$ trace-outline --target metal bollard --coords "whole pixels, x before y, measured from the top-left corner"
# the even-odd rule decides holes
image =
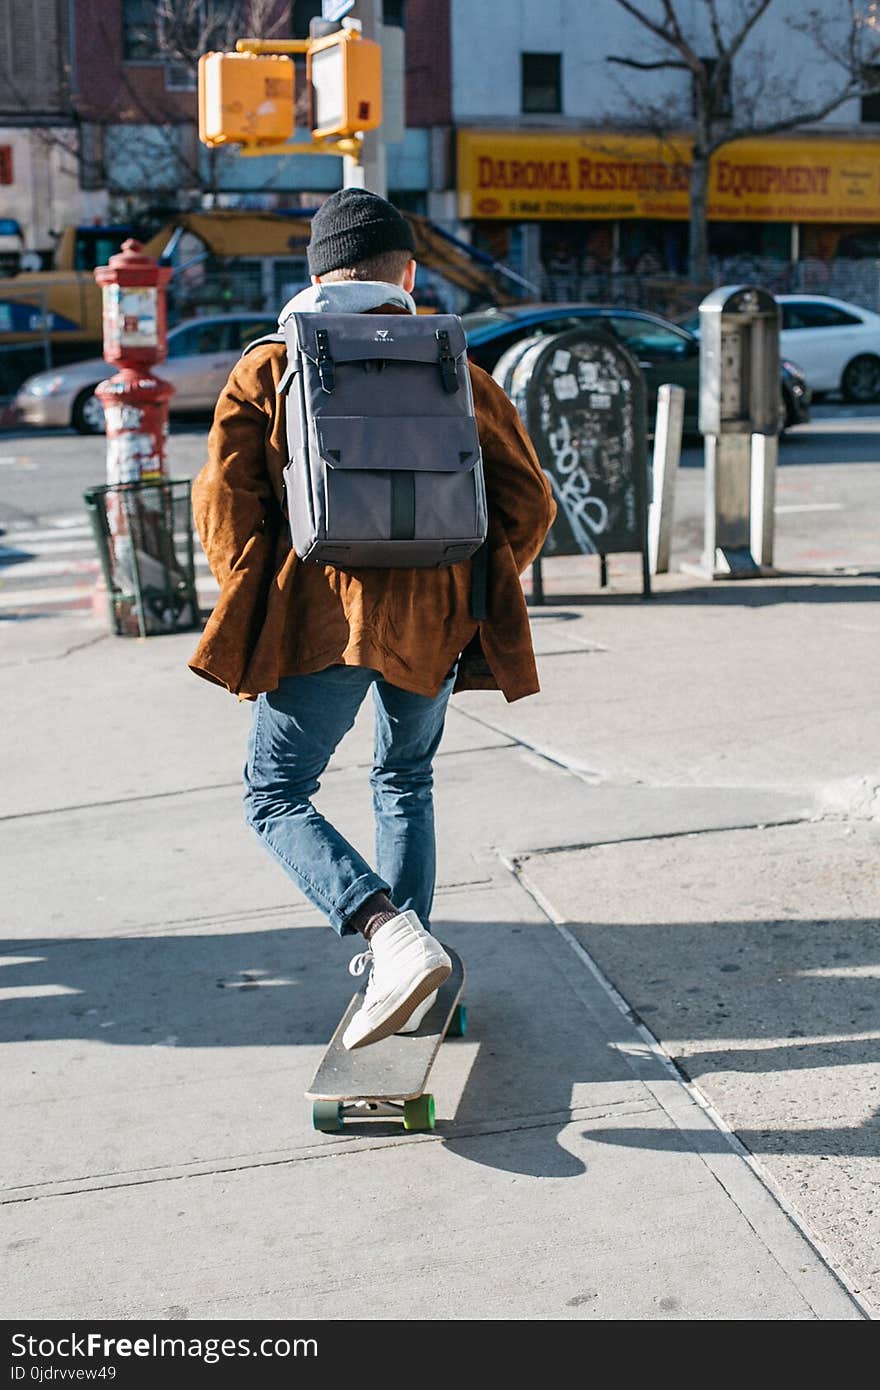
[[[675,485],[681,452],[685,397],[684,388],[671,384],[662,384],[658,391],[652,470],[652,493],[648,517],[648,541],[650,573],[667,573],[669,568],[673,524]]]

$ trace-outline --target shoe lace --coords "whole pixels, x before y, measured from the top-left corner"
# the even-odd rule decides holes
[[[373,954],[371,949],[367,949],[353,957],[348,966],[349,972],[352,976],[359,977],[364,973],[368,965],[372,966],[373,958]]]
[[[365,970],[370,966],[370,973],[368,977],[364,994],[364,1004],[369,1004],[373,999],[376,987],[375,982],[375,961],[371,948],[354,956],[349,965],[349,970],[352,975],[358,977],[364,974]]]

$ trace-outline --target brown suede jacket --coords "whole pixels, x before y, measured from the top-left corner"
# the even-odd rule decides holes
[[[519,576],[537,555],[556,513],[551,490],[513,405],[491,377],[475,366],[470,367],[484,466],[489,518],[489,618],[478,624],[470,615],[470,560],[440,569],[340,569],[300,561],[293,551],[280,503],[286,454],[284,403],[276,391],[287,364],[284,344],[264,344],[252,350],[235,366],[217,404],[208,444],[209,458],[193,484],[193,517],[221,594],[190,663],[191,670],[246,700],[275,689],[283,676],[310,673],[336,663],[371,667],[400,688],[433,697],[461,654],[455,689],[500,689],[510,702],[539,690],[526,606]]]

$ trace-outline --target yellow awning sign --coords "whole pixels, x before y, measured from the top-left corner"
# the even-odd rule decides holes
[[[516,220],[566,218],[602,219],[629,218],[687,220],[692,142],[684,136],[666,140],[637,135],[461,131],[458,136],[459,212],[463,218]],[[880,220],[880,142],[793,138],[741,140],[719,150],[710,165],[709,218],[720,221],[845,222]]]

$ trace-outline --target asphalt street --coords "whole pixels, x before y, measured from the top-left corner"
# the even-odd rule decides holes
[[[98,564],[82,501],[83,490],[105,481],[105,443],[103,438],[62,431],[0,431],[0,614],[85,609]],[[876,461],[880,444],[880,415],[865,406],[821,405],[814,408],[812,421],[791,431],[780,446],[776,514],[777,538],[775,561],[780,568],[804,572],[850,566],[871,567],[880,552],[880,514],[876,505]],[[701,449],[692,442],[683,450],[676,490],[672,569],[700,560],[703,531],[703,478]],[[194,477],[204,460],[207,421],[197,420],[174,424],[169,444],[169,472],[176,477]],[[573,573],[587,594],[596,586],[597,564],[589,558],[564,566],[566,590]],[[633,557],[611,557],[611,572],[630,573],[636,564]],[[203,561],[199,567],[205,604],[214,593]],[[547,567],[549,593],[558,590],[553,563]]]

